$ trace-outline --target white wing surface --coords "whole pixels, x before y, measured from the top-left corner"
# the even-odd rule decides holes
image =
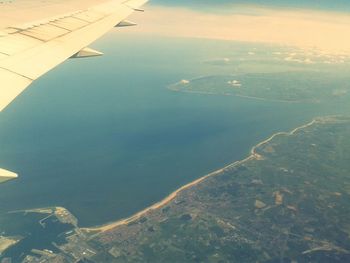
[[[0,169],[0,183],[1,183],[14,179],[18,177],[18,175],[12,172],[2,169]]]
[[[0,112],[27,87],[35,80],[62,62],[71,57],[84,57],[102,54],[86,47],[117,25],[121,26],[134,25],[124,20],[134,11],[143,11],[138,8],[148,0],[115,0],[109,1],[87,0],[51,0],[46,1],[30,0],[19,0],[15,1],[3,2],[0,8]]]
[[[124,19],[134,11],[143,11],[138,8],[149,0],[114,0],[110,1],[96,0],[48,0],[44,1],[34,0],[19,0],[15,1],[1,1],[0,6],[0,112],[9,104],[27,87],[35,80],[62,62],[71,57],[76,58],[102,55],[102,53],[86,47],[115,26],[125,26],[136,25]],[[17,174],[0,168],[0,183],[17,178]]]

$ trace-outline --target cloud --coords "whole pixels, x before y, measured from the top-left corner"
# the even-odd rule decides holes
[[[191,81],[187,80],[184,79],[180,81],[181,84],[186,85],[190,83],[190,82]]]
[[[145,14],[136,18],[140,25],[136,30],[143,33],[177,37],[203,38],[266,43],[288,45],[300,47],[315,48],[332,53],[350,53],[350,15],[341,13],[317,11],[296,10],[290,11],[286,10],[266,9],[251,7],[253,15],[240,13],[232,7],[232,14],[211,14],[207,12],[201,12],[181,8],[152,6],[151,4]]]
[[[234,87],[240,87],[243,85],[237,80],[231,80],[233,81],[229,81],[226,83]]]

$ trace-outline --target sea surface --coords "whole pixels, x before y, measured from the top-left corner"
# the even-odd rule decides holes
[[[343,106],[332,102],[323,104],[297,104],[256,100],[227,96],[215,96],[174,92],[165,87],[182,79],[189,79],[208,74],[219,74],[230,69],[202,62],[240,52],[245,53],[257,45],[219,41],[167,38],[112,32],[92,46],[106,53],[100,58],[69,60],[37,81],[0,115],[0,167],[16,172],[20,175],[19,179],[0,186],[0,215],[10,211],[51,206],[64,206],[78,217],[80,226],[90,226],[102,224],[126,217],[160,200],[179,187],[214,170],[247,156],[251,147],[276,132],[290,130],[309,121],[314,117],[342,112]]]

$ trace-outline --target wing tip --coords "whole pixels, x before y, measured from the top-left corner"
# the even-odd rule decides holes
[[[3,169],[0,168],[0,183],[1,183],[11,180],[18,178],[18,174],[15,173],[7,170]]]

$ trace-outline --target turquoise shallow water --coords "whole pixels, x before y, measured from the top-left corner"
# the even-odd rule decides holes
[[[20,179],[0,186],[0,213],[20,209],[50,206],[65,206],[78,217],[81,227],[101,224],[128,216],[161,199],[180,186],[238,159],[244,158],[252,146],[277,131],[291,129],[323,113],[338,112],[340,106],[305,104],[288,104],[231,97],[178,93],[167,90],[165,86],[185,78],[192,78],[204,74],[221,72],[222,68],[201,62],[232,53],[232,49],[240,50],[243,44],[209,41],[168,38],[153,38],[112,33],[94,45],[106,53],[104,57],[96,59],[68,61],[38,81],[0,115],[0,166],[17,172],[21,175]],[[243,52],[250,46],[244,45]]]

